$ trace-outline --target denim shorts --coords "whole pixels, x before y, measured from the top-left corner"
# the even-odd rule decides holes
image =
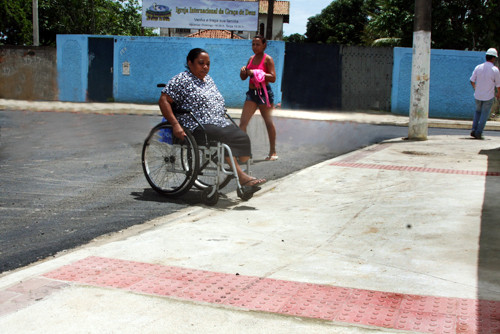
[[[262,90],[262,96],[260,96],[257,89],[249,89],[246,94],[246,100],[244,101],[250,101],[254,102],[258,105],[265,105],[266,103],[265,98],[265,94]],[[270,104],[273,105],[274,101],[274,94],[272,90],[270,85],[267,85],[266,87]]]

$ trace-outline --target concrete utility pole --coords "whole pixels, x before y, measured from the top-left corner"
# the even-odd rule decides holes
[[[411,78],[411,93],[409,117],[409,131],[408,138],[411,140],[427,140],[428,128],[429,97],[430,75],[431,32],[431,18],[432,4],[431,0],[415,0],[415,17],[413,39],[412,73]]]
[[[33,28],[33,46],[39,46],[39,31],[38,12],[38,0],[33,0],[32,2]]]
[[[265,38],[268,40],[272,40],[273,21],[274,5],[274,0],[268,0],[268,9],[267,14],[268,12],[267,21],[266,34]]]

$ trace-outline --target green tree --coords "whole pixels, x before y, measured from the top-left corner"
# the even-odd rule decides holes
[[[295,33],[288,36],[286,36],[282,39],[286,42],[297,43],[304,43],[306,39],[304,35],[296,33]]]
[[[320,43],[333,43],[349,45],[374,45],[411,47],[413,42],[414,10],[415,0],[335,0],[323,10],[320,14],[310,18],[307,24],[306,41]],[[496,0],[432,0],[432,26],[431,35],[433,48],[448,49],[459,49],[484,50],[490,47],[500,47],[500,2]]]
[[[309,18],[306,32],[307,42],[352,45],[358,45],[363,44],[365,26],[367,25],[369,18],[369,13],[373,12],[375,1],[371,0],[336,0],[326,7],[319,15]]]
[[[142,29],[141,24],[141,9],[138,0],[39,0],[39,25],[40,45],[55,45],[57,34],[82,34],[105,35],[153,35],[152,29]],[[0,8],[2,17],[7,17],[6,22],[0,22],[0,37],[5,44],[22,45],[31,44],[32,38],[32,1],[20,0],[10,0],[2,3]]]
[[[495,32],[500,28],[498,21],[500,17],[498,1],[492,0],[432,0],[431,35],[433,48],[446,49],[486,49],[491,45],[498,45],[498,36]],[[392,40],[392,45],[411,47],[413,39],[414,9],[415,0],[377,0],[378,8],[366,27],[367,41]]]
[[[473,43],[472,32],[470,24],[472,19],[474,19],[471,15],[471,5],[473,1],[469,0],[444,0],[439,1],[433,1],[432,16],[432,32],[431,34],[433,47],[445,49],[464,49],[472,46]]]
[[[31,43],[33,39],[32,18],[32,1],[12,0],[0,2],[0,44],[22,45]]]
[[[488,0],[484,1],[478,0],[478,2],[485,2],[484,15],[484,23],[478,16],[473,22],[474,30],[475,34],[473,36],[475,42],[476,40],[481,50],[482,49],[486,49],[490,47],[494,47],[500,50],[500,2],[497,0]],[[475,15],[476,13],[471,14]]]
[[[365,28],[365,36],[364,40],[366,45],[370,45],[374,44],[379,45],[404,46],[411,46],[413,37],[414,8],[415,0],[378,0],[376,5],[369,14],[371,18]]]

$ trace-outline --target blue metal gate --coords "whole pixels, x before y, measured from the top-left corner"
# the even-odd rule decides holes
[[[289,109],[322,110],[337,110],[341,109],[342,103],[341,99],[342,95],[342,81],[340,46],[336,45],[304,44],[286,43],[285,52],[284,73],[282,83],[282,107]]]
[[[88,81],[87,100],[91,101],[106,102],[113,101],[113,62],[114,38],[89,38],[88,42],[89,62]]]

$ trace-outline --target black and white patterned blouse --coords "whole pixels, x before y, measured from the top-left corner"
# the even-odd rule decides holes
[[[192,112],[201,124],[210,124],[222,127],[226,127],[229,123],[224,114],[225,106],[225,101],[215,84],[212,78],[208,75],[205,76],[204,81],[198,78],[188,70],[173,77],[162,91],[173,99],[176,108]],[[180,124],[192,131],[199,125],[193,119],[190,114],[175,114],[176,117]]]

